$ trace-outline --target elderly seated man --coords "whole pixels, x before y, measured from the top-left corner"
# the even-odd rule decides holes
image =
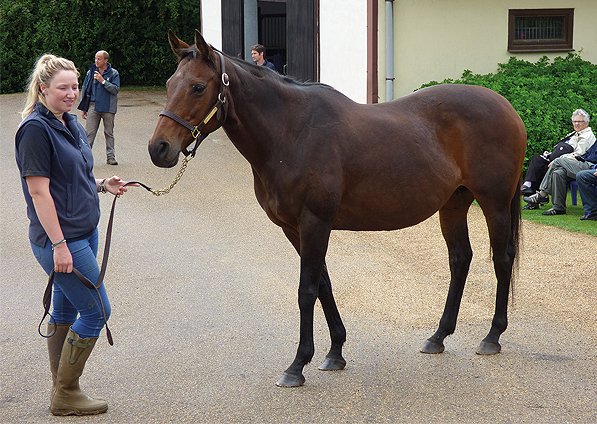
[[[578,109],[573,113],[572,120],[576,133],[574,137],[578,138],[577,146],[582,145],[582,154],[576,147],[574,152],[563,155],[551,162],[547,171],[539,187],[539,192],[531,196],[522,198],[529,204],[540,204],[549,202],[549,195],[552,195],[552,202],[553,206],[547,211],[543,212],[543,215],[557,215],[566,213],[566,199],[568,183],[576,178],[577,173],[583,170],[591,169],[597,162],[597,145],[595,136],[591,128],[588,126],[590,118],[589,114],[582,109]]]

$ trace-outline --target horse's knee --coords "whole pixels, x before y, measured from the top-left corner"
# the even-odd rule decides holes
[[[306,311],[313,310],[315,303],[317,299],[318,295],[317,291],[311,290],[299,290],[298,297],[298,302],[300,311]]]

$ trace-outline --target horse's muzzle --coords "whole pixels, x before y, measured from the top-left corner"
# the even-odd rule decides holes
[[[152,161],[156,166],[166,168],[170,168],[176,165],[178,161],[179,153],[181,152],[172,149],[170,144],[163,139],[159,139],[154,142],[151,138],[148,145],[148,150]]]

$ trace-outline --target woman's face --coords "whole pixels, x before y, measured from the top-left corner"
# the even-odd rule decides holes
[[[66,70],[62,70],[57,72],[50,82],[50,84],[47,88],[43,83],[40,86],[43,94],[44,94],[47,107],[56,115],[61,115],[65,112],[69,112],[74,105],[79,95],[78,79],[76,74],[74,71]]]

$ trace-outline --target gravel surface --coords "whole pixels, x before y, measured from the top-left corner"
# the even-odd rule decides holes
[[[113,310],[110,325],[116,343],[111,348],[102,335],[80,382],[85,391],[110,401],[108,413],[89,418],[54,417],[48,412],[50,379],[44,341],[35,331],[42,314],[41,299],[47,278],[32,256],[27,239],[27,219],[14,158],[14,135],[25,96],[2,94],[0,204],[0,321],[0,423],[92,422],[97,423],[389,423],[401,422],[484,423],[597,423],[597,363],[595,329],[597,238],[524,222],[519,274],[500,355],[481,357],[473,353],[491,325],[495,295],[495,280],[484,218],[479,208],[472,207],[468,218],[474,255],[455,333],[446,340],[446,353],[428,356],[418,352],[425,339],[434,332],[442,312],[449,281],[447,254],[436,214],[417,226],[394,232],[333,232],[327,259],[337,302],[349,334],[344,353],[348,364],[343,372],[321,372],[316,369],[328,350],[329,336],[320,306],[316,310],[314,363],[305,368],[306,385],[296,389],[280,389],[274,384],[293,359],[298,341],[298,258],[280,230],[269,221],[254,199],[250,167],[220,130],[207,138],[182,179],[170,194],[157,198],[140,189],[132,189],[117,202],[113,241],[106,282]],[[151,164],[146,146],[165,101],[165,92],[122,91],[115,129],[118,166],[106,165],[101,134],[94,147],[97,178],[115,174],[160,188],[168,186],[178,169],[159,169]],[[104,237],[111,197],[101,196],[100,243]]]

